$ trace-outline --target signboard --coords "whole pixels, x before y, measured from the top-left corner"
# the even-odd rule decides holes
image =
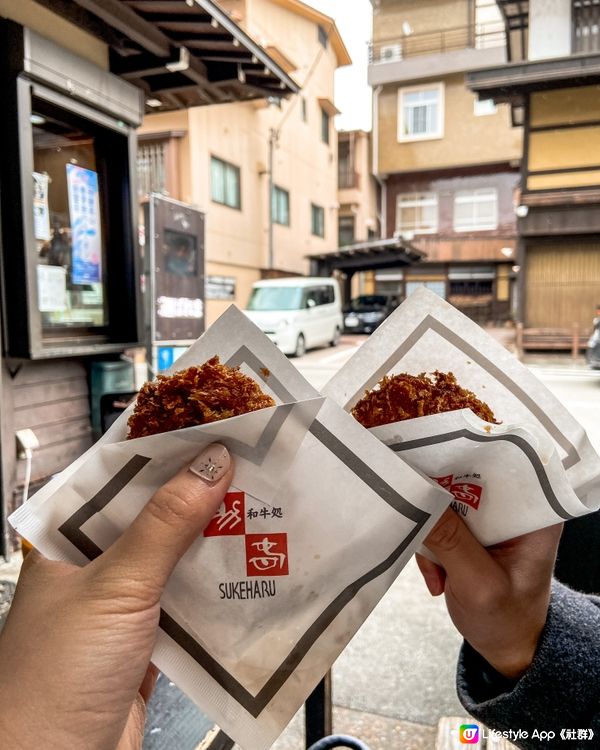
[[[235,277],[212,275],[206,276],[205,289],[206,299],[225,300],[231,301],[235,300],[236,282]]]
[[[33,172],[33,203],[34,225],[34,232],[36,240],[49,241],[51,238],[48,199],[49,175],[37,172]]]
[[[182,345],[193,341],[204,332],[205,307],[204,302],[204,214],[191,206],[153,193],[145,212],[145,228],[144,235],[147,240],[148,274],[149,283],[151,339],[154,350],[153,361],[157,364],[158,351],[156,347],[168,344]]]
[[[69,209],[71,221],[72,260],[71,279],[72,284],[88,284],[102,281],[102,273],[101,262],[102,255],[101,244],[101,229],[98,182],[98,176],[96,172],[70,163],[66,165]]]
[[[61,312],[67,310],[66,270],[63,266],[43,265],[37,265],[38,301],[38,308],[40,312]]]

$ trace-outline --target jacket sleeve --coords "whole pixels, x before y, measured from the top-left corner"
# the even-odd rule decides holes
[[[502,732],[522,730],[519,738],[505,734],[515,745],[525,750],[559,746],[561,730],[574,730],[572,748],[598,747],[600,737],[600,598],[585,595],[571,590],[559,583],[554,581],[547,621],[533,662],[528,671],[517,681],[508,680],[494,670],[467,642],[460,651],[457,673],[457,687],[459,699],[470,714],[490,728]],[[536,730],[555,733],[556,741],[547,744],[540,735],[534,736]],[[590,730],[594,732],[594,741],[589,741]]]

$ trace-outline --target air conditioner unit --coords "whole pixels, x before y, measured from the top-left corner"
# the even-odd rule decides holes
[[[402,59],[402,45],[399,43],[389,45],[385,45],[380,48],[380,53],[379,55],[380,61],[384,61],[388,62]]]

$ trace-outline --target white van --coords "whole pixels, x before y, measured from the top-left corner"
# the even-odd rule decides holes
[[[336,346],[339,340],[343,326],[340,289],[337,281],[331,278],[309,277],[292,277],[255,282],[246,308],[245,313],[284,353],[295,356],[302,356],[308,348],[326,345]]]

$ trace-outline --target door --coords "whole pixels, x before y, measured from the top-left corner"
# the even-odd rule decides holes
[[[590,331],[596,305],[600,302],[600,243],[578,243],[574,242],[565,244],[529,246],[526,251],[525,304],[525,324],[529,327],[556,328],[571,329],[574,323],[578,324],[582,333]]]

